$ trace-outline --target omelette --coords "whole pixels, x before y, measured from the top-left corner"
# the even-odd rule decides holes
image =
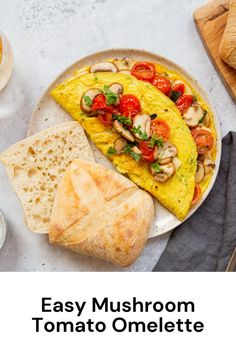
[[[160,91],[148,82],[141,81],[130,75],[126,75],[121,73],[103,72],[97,72],[74,77],[56,87],[51,93],[54,99],[76,120],[80,123],[90,138],[95,144],[112,162],[119,172],[127,176],[141,188],[147,191],[159,201],[164,206],[168,209],[181,220],[185,218],[190,208],[194,193],[195,185],[195,175],[197,167],[197,148],[189,129],[175,104]],[[134,95],[138,98],[141,104],[143,114],[150,115],[155,114],[167,123],[170,128],[169,142],[176,147],[178,154],[178,159],[180,163],[173,176],[164,183],[159,182],[155,180],[146,162],[142,160],[136,161],[129,155],[124,153],[118,154],[110,154],[109,151],[114,148],[114,144],[120,135],[113,127],[106,126],[95,116],[88,115],[81,110],[81,99],[86,91],[92,88],[103,90],[104,86],[110,85],[117,82],[123,86],[123,93]]]

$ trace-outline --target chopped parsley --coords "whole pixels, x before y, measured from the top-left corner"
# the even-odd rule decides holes
[[[133,124],[132,123],[131,119],[125,116],[113,114],[112,119],[115,120],[119,121],[121,123],[129,126]]]
[[[205,109],[202,117],[199,121],[198,124],[204,123],[203,122],[204,120],[207,113],[208,113]]]
[[[149,145],[152,149],[155,145],[159,147],[163,147],[163,139],[161,138],[159,138],[154,134],[151,138],[148,144],[149,144]]]
[[[193,95],[193,101],[194,103],[197,102],[197,97]]]
[[[151,164],[151,168],[157,173],[161,173],[163,170],[160,166],[158,162],[153,163]]]
[[[113,147],[109,147],[109,149],[107,151],[108,154],[111,155],[118,153],[117,152],[115,148]]]
[[[117,103],[118,96],[116,95],[118,94],[116,94],[110,90],[108,85],[104,85],[103,91],[106,98],[106,101],[107,105],[113,105]]]
[[[181,92],[172,90],[170,94],[170,99],[174,102],[176,102],[181,95]]]
[[[144,140],[148,140],[148,137],[146,132],[142,132],[141,127],[139,124],[138,128],[134,127],[131,129],[132,132],[139,135],[140,139]]]
[[[92,101],[90,97],[86,95],[85,94],[84,99],[86,106],[90,106],[89,107],[92,105]]]
[[[155,114],[151,114],[150,117],[152,120],[156,118],[157,116],[157,114],[153,113]]]
[[[127,153],[134,158],[134,160],[138,162],[141,159],[142,155],[141,153],[135,153],[132,149],[133,146],[129,144],[127,144],[124,150],[124,153]]]

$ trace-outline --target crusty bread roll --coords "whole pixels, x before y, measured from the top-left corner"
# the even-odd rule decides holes
[[[49,237],[50,243],[61,245],[70,249],[76,252],[98,257],[121,266],[128,266],[133,263],[140,253],[143,248],[146,241],[149,227],[154,215],[154,204],[151,196],[147,193],[140,189],[133,183],[125,177],[98,164],[88,162],[78,159],[73,161],[65,173],[61,183],[59,186],[53,207],[50,223]]]
[[[8,175],[23,206],[27,226],[32,231],[38,233],[48,233],[49,225],[52,207],[58,185],[66,169],[74,158],[83,158],[90,161],[94,161],[92,153],[89,144],[82,128],[77,122],[68,122],[49,128],[15,144],[2,153],[0,159],[5,166]]]
[[[230,4],[227,22],[225,30],[220,44],[219,51],[220,56],[222,60],[235,69],[236,69],[236,0],[230,0]]]

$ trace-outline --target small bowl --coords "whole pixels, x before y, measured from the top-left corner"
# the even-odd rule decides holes
[[[13,55],[12,50],[10,44],[5,35],[1,32],[0,33],[0,91],[4,89],[4,88],[7,84],[12,74],[13,68]]]

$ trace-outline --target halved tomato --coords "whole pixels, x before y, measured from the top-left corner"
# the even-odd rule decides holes
[[[170,94],[171,88],[171,84],[170,80],[165,77],[161,75],[155,75],[154,79],[152,80],[152,84],[158,89],[162,92],[167,96]]]
[[[181,97],[184,93],[185,91],[185,85],[181,83],[174,85],[172,89],[173,91],[178,92],[179,92],[179,93]]]
[[[112,112],[114,108],[112,106],[108,106],[106,102],[106,98],[104,94],[98,94],[93,100],[91,108],[94,111],[101,111]]]
[[[192,105],[193,101],[193,96],[191,95],[183,95],[175,102],[177,103],[175,103],[178,108],[179,109],[181,114],[182,114]]]
[[[154,134],[158,137],[163,139],[163,141],[167,141],[169,138],[170,132],[170,128],[168,124],[168,123],[163,120],[157,118],[151,121],[151,134],[154,135]]]
[[[154,154],[154,148],[152,148],[149,146],[147,141],[143,141],[139,143],[138,147],[140,150],[142,154],[142,158],[147,161],[152,163],[153,162],[155,161]]]
[[[196,184],[195,187],[193,198],[191,204],[191,206],[194,206],[200,199],[202,195],[202,193],[201,188],[199,184]]]
[[[214,142],[213,136],[212,135],[210,131],[209,131],[205,129],[197,128],[192,130],[192,135],[194,139],[197,146],[198,153],[201,155],[212,149]]]
[[[135,96],[131,94],[126,94],[121,97],[118,109],[119,111],[122,115],[126,115],[128,117],[133,117],[140,112],[141,112],[141,105],[139,99]]]
[[[152,81],[155,75],[155,67],[152,63],[146,62],[138,62],[134,64],[131,70],[131,74],[137,78],[137,79],[147,81]]]
[[[99,120],[103,125],[111,127],[109,126],[112,126],[113,122],[112,117],[112,113],[108,112],[104,112],[103,114],[99,114],[98,117]]]

